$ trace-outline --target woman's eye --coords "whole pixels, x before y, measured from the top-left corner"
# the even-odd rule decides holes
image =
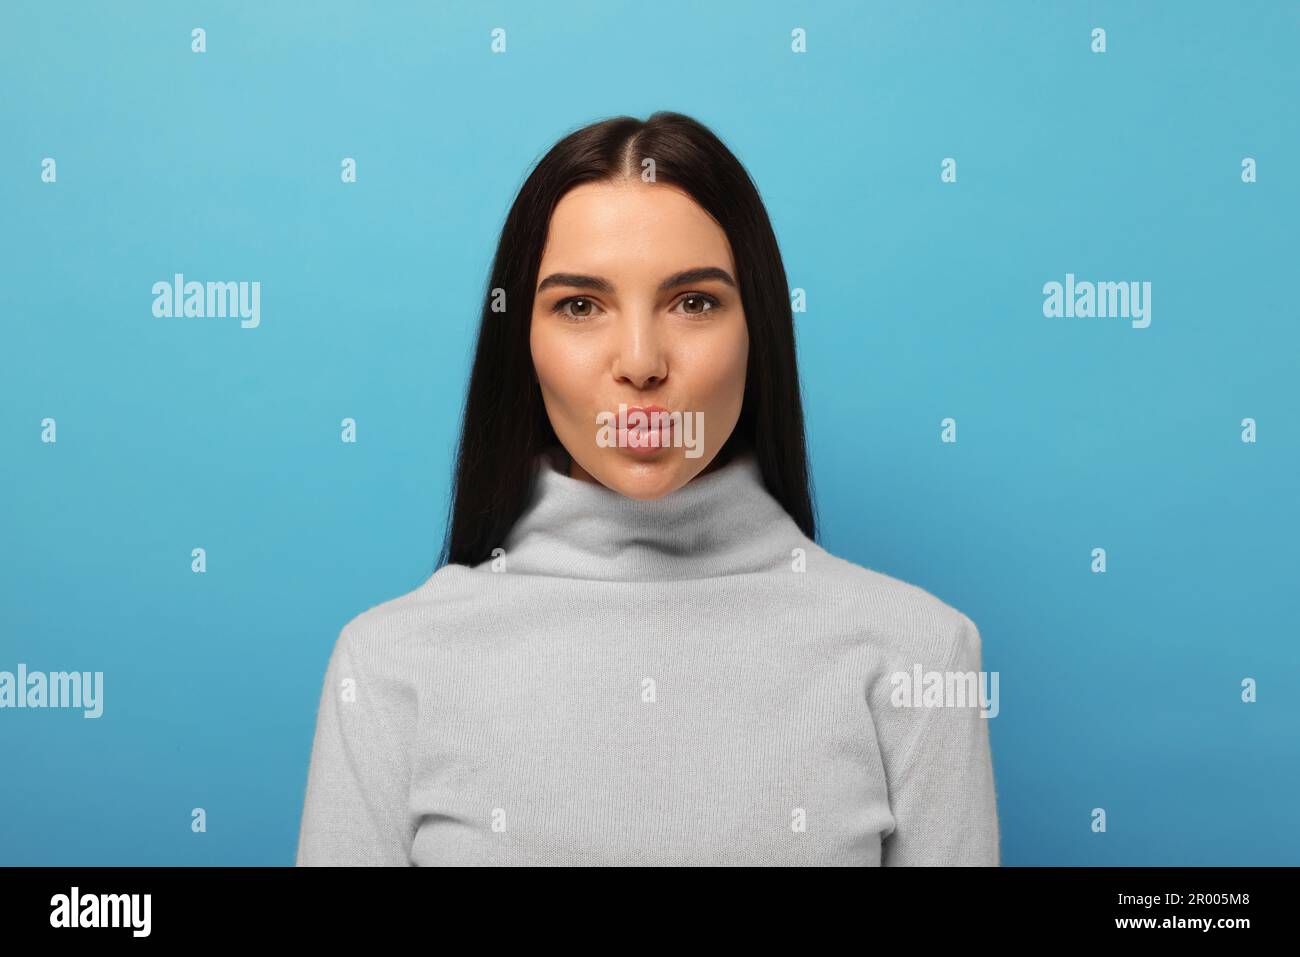
[[[553,312],[571,321],[580,321],[592,318],[598,314],[599,308],[590,298],[574,296],[558,300],[553,307]],[[716,298],[705,294],[690,294],[679,300],[678,305],[685,315],[699,316],[719,308],[721,304]]]
[[[691,294],[681,299],[680,304],[684,312],[689,315],[702,315],[719,307],[719,301],[713,297],[703,294]]]
[[[568,297],[557,302],[552,310],[566,319],[580,320],[591,318],[595,313],[595,304],[590,300],[583,297]]]

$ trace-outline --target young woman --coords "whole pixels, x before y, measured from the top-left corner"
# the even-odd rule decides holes
[[[921,589],[836,558],[816,545],[790,305],[779,247],[757,191],[741,164],[709,129],[678,113],[656,113],[645,122],[622,116],[581,129],[558,142],[530,174],[509,212],[494,260],[467,397],[443,564],[419,589],[360,614],[343,629],[331,656],[320,703],[297,854],[298,865],[568,865],[659,864],[996,865],[999,833],[987,723],[978,701],[912,696],[913,679],[938,673],[949,688],[980,677],[980,636],[971,619]]]

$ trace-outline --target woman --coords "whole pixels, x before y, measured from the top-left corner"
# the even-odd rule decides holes
[[[564,137],[535,167],[509,211],[493,265],[464,416],[443,565],[419,589],[360,614],[342,630],[330,660],[320,704],[297,856],[299,865],[660,864],[998,864],[998,827],[987,723],[974,704],[916,707],[901,694],[916,672],[969,675],[980,669],[980,638],[971,619],[917,587],[838,559],[816,545],[790,306],[779,248],[758,193],[740,163],[709,130],[681,114],[657,113],[644,122],[622,116]]]

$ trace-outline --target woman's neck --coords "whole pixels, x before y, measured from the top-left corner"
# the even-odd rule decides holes
[[[632,499],[595,482],[573,477],[567,457],[554,448],[539,456],[528,505],[503,543],[506,572],[612,581],[667,581],[789,569],[793,550],[812,544],[766,488],[754,456],[741,448],[719,456],[699,475],[679,489],[655,499]]]

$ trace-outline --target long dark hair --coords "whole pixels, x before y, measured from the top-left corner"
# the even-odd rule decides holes
[[[625,116],[604,120],[566,135],[536,164],[509,210],[492,265],[463,416],[446,538],[438,564],[478,565],[500,545],[527,504],[534,458],[546,447],[559,444],[544,407],[531,356],[530,323],[540,262],[553,210],[564,194],[580,184],[642,174],[644,160],[653,159],[655,181],[670,183],[686,192],[721,225],[731,245],[750,342],[745,393],[737,426],[723,451],[729,454],[742,443],[753,451],[767,489],[810,539],[816,535],[787,278],[776,238],[758,191],[743,166],[714,133],[688,116],[661,110],[644,121]]]

